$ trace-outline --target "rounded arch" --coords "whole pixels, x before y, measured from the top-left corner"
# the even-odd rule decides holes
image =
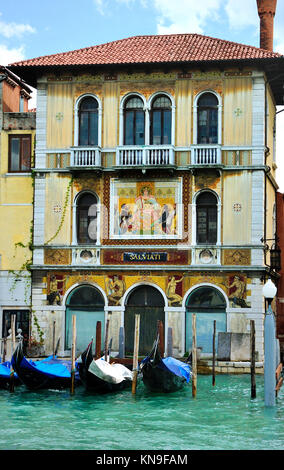
[[[165,96],[169,98],[170,99],[172,108],[176,107],[175,106],[175,100],[173,96],[169,93],[164,91],[157,91],[150,96],[147,101],[148,106],[149,110],[152,106],[153,101],[158,97],[161,96]]]
[[[217,203],[217,205],[222,203],[220,197],[217,192],[216,192],[210,188],[204,188],[198,191],[194,194],[193,193],[192,203],[195,204],[196,204],[196,201],[201,194],[204,193],[208,192],[212,194],[216,197]]]
[[[206,89],[201,91],[194,96],[193,105],[195,107],[199,106],[198,105],[198,102],[201,96],[205,94],[210,93],[212,94],[217,98],[218,102],[218,106],[222,106],[222,99],[220,94],[214,90],[212,89]]]
[[[216,197],[217,219],[217,239],[216,243],[213,244],[220,245],[221,241],[221,208],[222,206],[221,199],[217,192],[209,188],[205,188],[198,191],[193,195],[192,202],[192,244],[195,245],[197,244],[197,201],[199,196],[206,193],[210,193]]]
[[[104,335],[106,315],[105,316],[106,304],[106,298],[104,293],[100,287],[93,283],[88,283],[84,282],[72,286],[64,296],[65,308],[65,349],[70,350],[72,343],[72,319],[74,315],[76,319],[76,351],[82,353],[86,348],[92,337],[96,337],[97,322],[100,322],[101,326],[101,339],[100,337],[101,346],[103,341]]]
[[[98,205],[100,201],[98,194],[92,190],[85,189],[80,191],[74,196],[73,203],[73,208],[77,203],[78,201],[83,195],[90,194],[96,198]]]
[[[137,97],[141,99],[143,103],[143,112],[145,113],[144,126],[144,133],[145,145],[147,142],[147,126],[148,120],[147,105],[147,101],[144,95],[138,92],[130,92],[122,96],[120,101],[119,122],[119,144],[120,146],[124,145],[125,124],[124,122],[125,118],[124,114],[125,108],[125,103],[132,97]]]
[[[217,141],[214,145],[221,145],[222,137],[222,98],[219,93],[212,89],[206,89],[201,91],[194,96],[193,103],[193,144],[196,145],[198,144],[198,102],[202,95],[209,93],[215,96],[218,102],[217,106]],[[205,145],[207,144],[202,144]]]
[[[151,351],[157,332],[157,327],[158,321],[161,321],[164,327],[163,335],[165,338],[166,326],[166,320],[165,305],[167,305],[165,294],[155,283],[140,282],[133,285],[126,292],[123,299],[123,304],[125,305],[124,316],[125,344],[126,353],[133,353],[135,322],[135,315],[140,314],[140,335],[139,352],[142,354],[147,354]]]
[[[165,293],[162,288],[157,285],[153,283],[147,282],[138,282],[129,287],[123,295],[121,304],[123,307],[127,306],[127,302],[129,297],[136,288],[143,286],[149,286],[154,288],[158,290],[161,294],[164,300],[164,304],[165,308],[168,307],[168,300]]]
[[[125,106],[125,102],[133,96],[134,97],[139,97],[143,102],[144,106],[144,110],[146,109],[147,105],[147,101],[144,95],[138,92],[128,92],[128,93],[121,97],[120,104],[120,110],[123,110]]]
[[[202,284],[197,284],[190,288],[184,295],[182,303],[182,306],[185,310],[187,303],[187,301],[190,295],[196,290],[203,287],[210,287],[220,292],[222,296],[223,296],[226,303],[226,309],[229,308],[229,300],[227,295],[223,289],[216,285],[211,283],[200,283]]]
[[[72,236],[72,241],[73,245],[78,245],[78,236],[77,232],[78,228],[78,208],[80,200],[84,197],[89,195],[95,198],[96,208],[96,245],[100,244],[100,199],[97,193],[91,190],[85,189],[78,192],[74,197],[72,206],[73,208],[73,213]]]
[[[73,285],[66,291],[62,300],[62,304],[66,306],[67,304],[66,305],[67,300],[72,293],[74,291],[80,287],[84,286],[88,286],[96,288],[99,291],[103,298],[105,307],[109,306],[108,305],[108,300],[105,292],[98,284],[94,283],[86,282],[82,282],[84,283],[77,283]]]
[[[192,331],[192,327],[193,315],[195,315],[196,335],[197,346],[204,357],[211,357],[213,349],[213,334],[214,322],[216,326],[216,333],[227,331],[227,310],[229,303],[226,293],[219,287],[210,283],[203,283],[194,286],[186,292],[183,302],[185,313],[185,351],[191,352],[193,336]]]
[[[81,95],[76,99],[74,109],[74,144],[75,146],[79,146],[79,115],[80,105],[83,99],[88,98],[88,97],[92,98],[96,100],[98,104],[98,147],[101,147],[101,141],[102,119],[102,102],[100,98],[96,95],[92,93],[86,93],[82,95]]]
[[[149,120],[149,125],[147,130],[148,138],[150,145],[175,145],[175,109],[176,109],[174,97],[170,93],[163,91],[159,91],[152,94],[147,101],[148,111],[150,113]],[[154,102],[160,97],[166,97],[170,102],[169,108],[154,109]],[[158,133],[155,140],[153,134],[155,126]],[[158,142],[153,141],[158,139]]]

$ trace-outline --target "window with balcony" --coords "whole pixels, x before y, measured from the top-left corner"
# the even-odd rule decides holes
[[[205,93],[200,96],[197,103],[198,109],[198,119],[197,142],[199,144],[214,144],[218,143],[218,101],[216,96],[212,93]]]
[[[77,228],[77,244],[94,244],[97,242],[98,232],[98,202],[97,197],[90,193],[84,193],[78,197],[76,204]]]
[[[20,135],[13,134],[15,135],[9,135],[9,172],[29,172],[31,168],[31,135],[24,134]]]
[[[96,99],[92,97],[88,96],[80,100],[79,111],[79,146],[98,146],[98,103]]]
[[[156,97],[152,104],[151,114],[150,129],[150,145],[167,145],[171,144],[171,131],[172,121],[171,100],[166,95],[161,95]]]
[[[197,244],[216,244],[217,240],[217,200],[216,196],[212,193],[208,191],[204,191],[197,197],[196,204],[196,215],[197,219],[196,228],[196,240]]]
[[[145,145],[145,117],[144,106],[143,102],[141,98],[137,96],[130,96],[126,101],[124,107],[124,145]]]

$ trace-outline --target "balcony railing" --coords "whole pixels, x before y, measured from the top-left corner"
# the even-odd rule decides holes
[[[101,149],[98,147],[73,147],[69,150],[71,151],[70,166],[75,167],[101,167]]]
[[[221,164],[221,150],[220,146],[215,146],[207,145],[205,146],[200,145],[196,146],[192,146],[192,156],[191,163],[195,165],[212,165]]]
[[[116,166],[161,166],[171,166],[175,165],[175,155],[173,146],[164,146],[122,146],[117,148],[116,155]]]

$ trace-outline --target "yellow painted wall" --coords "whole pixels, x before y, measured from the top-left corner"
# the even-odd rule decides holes
[[[73,88],[72,84],[60,83],[55,84],[51,83],[48,84],[47,105],[47,148],[67,148],[73,145],[72,133],[73,119]]]
[[[224,80],[223,113],[223,120],[224,124],[223,133],[223,145],[250,145],[252,137],[251,129],[252,123],[252,79],[247,77],[238,78],[228,78]]]
[[[175,144],[178,146],[190,146],[192,142],[191,134],[192,120],[192,98],[191,94],[192,90],[191,82],[188,80],[177,80],[176,85],[176,140]]]
[[[67,83],[48,83],[47,114],[47,148],[67,148],[73,145],[74,123],[74,103],[79,96],[85,93],[95,93],[102,101],[102,147],[113,148],[117,146],[119,141],[119,111],[120,99],[127,93],[136,91],[148,98],[157,91],[168,92],[175,98],[176,110],[176,120],[175,124],[176,132],[175,145],[180,146],[190,146],[192,142],[192,112],[193,96],[204,89],[211,89],[222,95],[223,105],[223,144],[228,145],[251,145],[252,102],[252,77],[219,77],[218,81],[213,75],[211,79],[209,74],[207,80],[173,79],[172,75],[170,82],[167,75],[160,74],[159,81],[141,73],[138,81],[131,74],[125,82],[122,74],[122,81],[102,81],[99,84],[98,79],[92,83],[92,78],[88,79],[83,77],[81,82]]]
[[[276,156],[274,154],[275,147],[274,144],[274,135],[273,135],[275,120],[275,115],[276,111],[272,95],[271,94],[270,89],[271,88],[267,87],[267,116],[266,120],[267,124],[267,145],[269,148],[269,154],[267,158],[267,165],[270,166],[272,172],[275,178],[275,173],[274,169],[273,164],[275,161]]]
[[[1,155],[0,182],[0,218],[1,222],[0,241],[1,270],[20,270],[23,266],[31,257],[31,252],[27,247],[17,246],[16,244],[28,245],[31,240],[31,225],[33,214],[32,201],[33,203],[33,190],[32,177],[28,175],[19,175],[8,172],[8,150],[9,134],[32,134],[32,151],[33,153],[35,131],[25,130],[17,130],[13,131],[2,131],[1,136],[1,147],[0,151]]]
[[[118,128],[119,130],[119,84],[115,82],[104,83],[103,113],[103,134],[102,143],[103,147],[112,148],[116,147],[119,142]]]
[[[50,245],[54,245],[58,244],[69,245],[71,242],[71,233],[72,223],[71,219],[72,207],[72,187],[69,193],[66,207],[66,211],[64,208],[69,184],[71,180],[70,175],[66,176],[58,174],[52,173],[46,177],[46,195],[45,218],[45,243],[49,242]],[[59,232],[58,231],[61,224]],[[63,219],[63,223],[61,223]]]
[[[251,174],[248,170],[243,172],[234,174],[225,172],[223,183],[223,195],[222,218],[223,236],[222,240],[224,244],[236,244],[234,245],[250,243],[251,233]],[[234,204],[240,204],[241,210],[234,210]]]

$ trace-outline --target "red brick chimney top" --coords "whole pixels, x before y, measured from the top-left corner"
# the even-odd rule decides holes
[[[258,13],[260,20],[260,48],[273,51],[273,38],[274,16],[275,16],[277,0],[256,0],[257,2]]]

